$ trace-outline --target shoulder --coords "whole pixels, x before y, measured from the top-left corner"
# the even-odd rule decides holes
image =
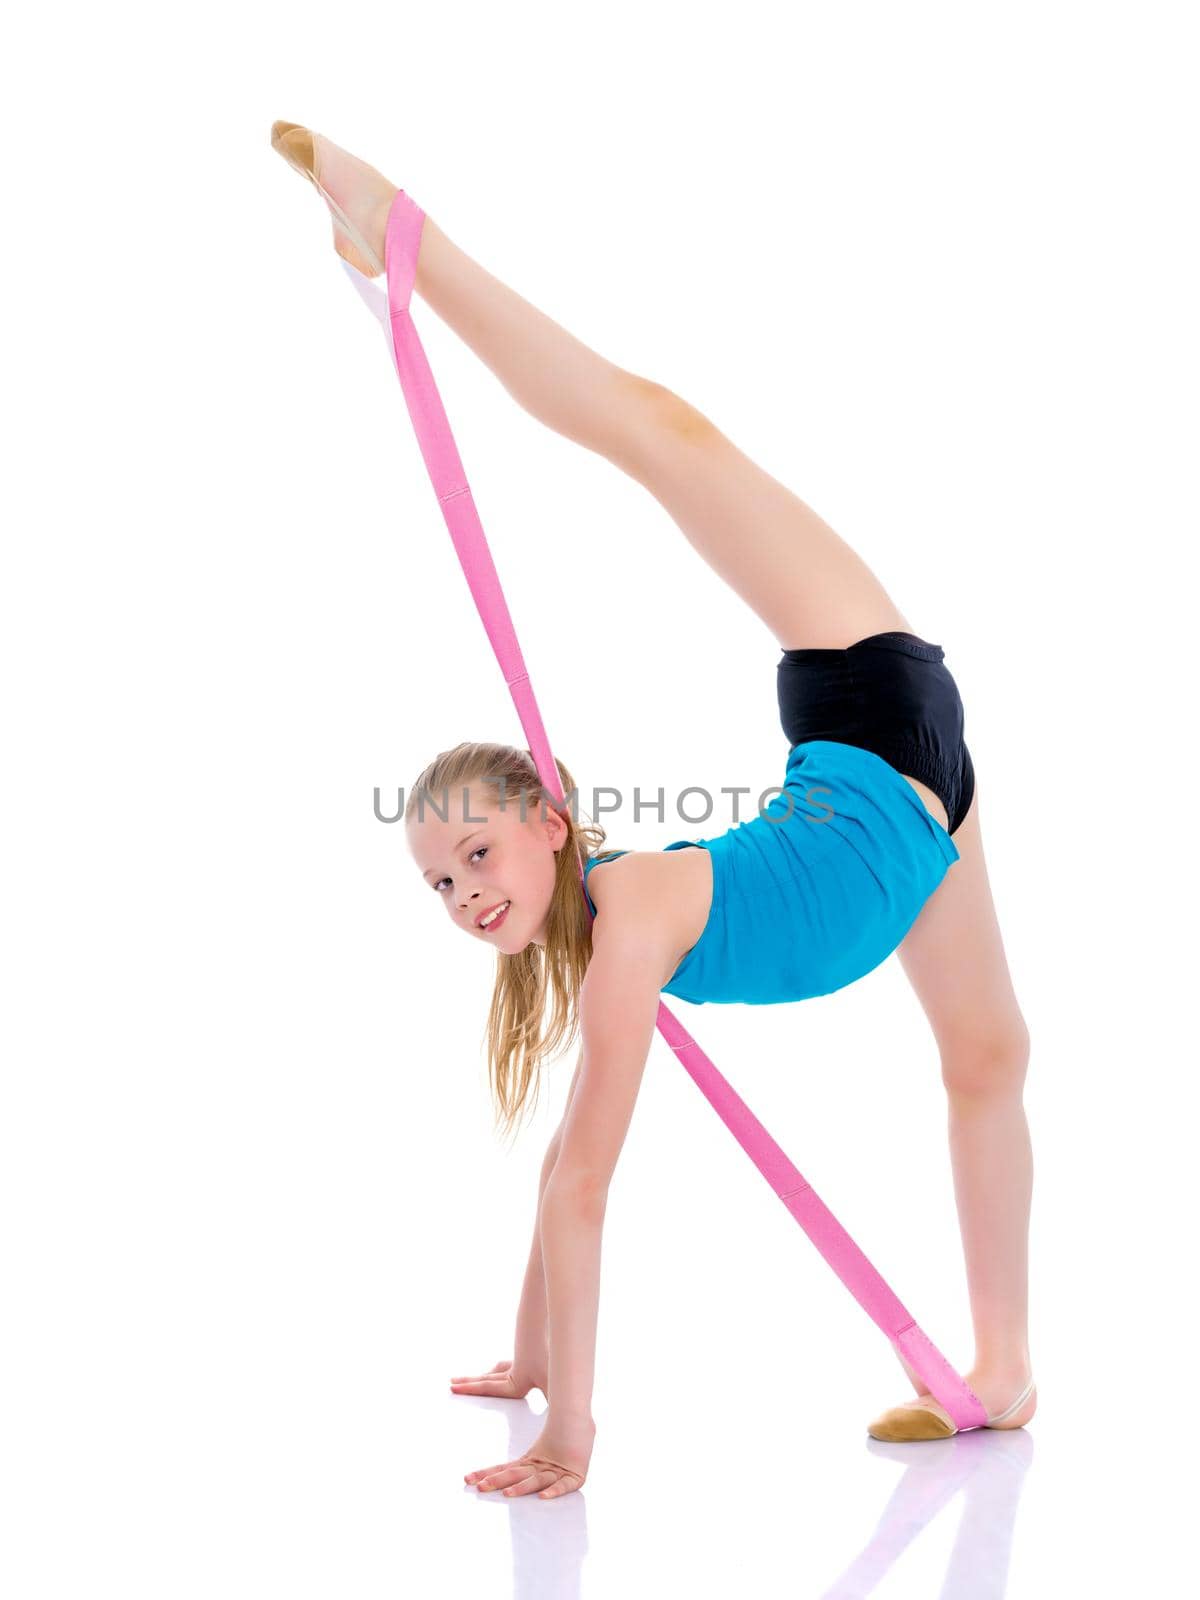
[[[627,950],[635,949],[648,958],[661,957],[665,965],[678,947],[677,912],[667,886],[672,868],[660,851],[629,851],[616,858],[596,859],[595,868],[587,873],[587,888],[598,913],[592,927],[594,949],[620,947]]]
[[[636,906],[652,899],[656,887],[661,887],[663,880],[660,868],[661,858],[657,852],[628,850],[618,855],[602,854],[587,864],[587,888],[598,911],[603,906],[611,908]]]

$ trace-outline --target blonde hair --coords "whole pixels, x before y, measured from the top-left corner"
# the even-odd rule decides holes
[[[556,853],[556,876],[547,918],[545,945],[531,943],[517,955],[498,952],[495,982],[486,1028],[486,1045],[496,1127],[512,1133],[533,1089],[535,1107],[544,1064],[570,1045],[578,1030],[578,997],[592,952],[591,919],[579,879],[579,856],[585,863],[604,854],[605,829],[595,822],[575,821],[570,802],[576,783],[561,760],[555,760],[565,799],[561,807],[545,792],[529,750],[492,742],[463,742],[437,755],[415,780],[405,805],[406,824],[421,804],[445,807],[446,793],[460,793],[463,785],[478,783],[485,794],[506,805],[524,803],[529,814],[537,815],[543,801],[565,821],[568,835]]]

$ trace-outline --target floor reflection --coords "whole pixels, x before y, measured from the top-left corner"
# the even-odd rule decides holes
[[[899,1467],[901,1474],[866,1540],[833,1584],[821,1590],[821,1600],[848,1600],[869,1595],[881,1585],[894,1564],[961,1491],[962,1511],[938,1600],[998,1600],[1005,1594],[1018,1504],[1034,1446],[1033,1436],[1023,1428],[1010,1430],[975,1429],[943,1440],[898,1445],[867,1438],[867,1453]],[[509,1513],[514,1600],[572,1600],[582,1594],[583,1566],[587,1548],[586,1488],[549,1503],[531,1495],[501,1501]],[[494,1452],[496,1460],[517,1458],[532,1445],[544,1424],[544,1414],[506,1400],[471,1397],[472,1406],[504,1415],[508,1423],[508,1450]],[[495,1503],[497,1499],[465,1484],[463,1493]]]
[[[941,1440],[904,1444],[868,1440],[869,1453],[893,1461],[904,1470],[866,1543],[833,1585],[823,1590],[821,1600],[842,1600],[869,1595],[879,1586],[894,1564],[961,1489],[964,1496],[963,1510],[938,1600],[995,1600],[1005,1594],[1017,1507],[1025,1475],[1033,1456],[1033,1439],[1026,1428],[1003,1430],[976,1429]]]

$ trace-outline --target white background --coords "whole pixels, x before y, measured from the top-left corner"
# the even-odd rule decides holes
[[[14,1600],[82,1594],[604,1596],[680,1593],[1047,1595],[1065,1585],[1175,1593],[1192,1452],[1194,571],[1196,541],[1195,70],[1181,5],[598,6],[66,7],[9,22],[4,70],[7,446],[2,595],[5,1050],[0,1144],[3,1589]],[[964,696],[992,886],[1033,1047],[1026,1101],[1035,1146],[1031,1345],[1041,1407],[1029,1429],[911,1447],[874,1446],[866,1421],[912,1392],[892,1355],[657,1038],[607,1209],[595,1402],[599,1436],[585,1489],[560,1501],[483,1499],[462,1474],[521,1453],[544,1406],[451,1397],[447,1379],[509,1356],[541,1156],[562,1105],[575,1052],[556,1064],[534,1125],[510,1151],[493,1135],[482,1044],[492,957],[455,933],[373,805],[459,738],[524,739],[458,568],[381,335],[348,285],[319,198],[269,147],[273,119],[306,122],[383,169],[477,260],[605,356],[683,393],[862,552],[919,634],[943,644]],[[582,785],[777,784],[787,755],[773,698],[777,644],[639,485],[528,416],[420,300],[414,311],[502,578],[552,744]],[[955,1364],[973,1357],[937,1057],[923,1014],[895,958],[836,996],[779,1008],[672,1005]],[[612,844],[645,849],[726,826],[622,815],[608,820]]]

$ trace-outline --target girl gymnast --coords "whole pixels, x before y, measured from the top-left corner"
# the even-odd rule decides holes
[[[975,1337],[975,1364],[964,1374],[995,1428],[1023,1427],[1036,1410],[1027,1327],[1027,1259],[1033,1159],[1023,1100],[1030,1037],[1011,980],[985,868],[974,767],[964,739],[964,707],[941,646],[916,635],[868,566],[807,504],[753,462],[706,417],[668,388],[609,363],[467,256],[425,215],[414,288],[534,417],[633,476],[666,508],[690,543],[776,636],[779,717],[789,745],[783,787],[772,804],[713,839],[674,841],[660,851],[604,850],[605,830],[549,805],[529,751],[498,743],[461,743],[437,755],[411,787],[405,811],[407,844],[424,881],[465,936],[494,945],[498,961],[488,1023],[489,1068],[498,1114],[511,1129],[540,1081],[542,1065],[580,1033],[581,1050],[563,1115],[542,1163],[536,1224],[516,1322],[514,1355],[480,1376],[452,1379],[454,1393],[521,1398],[536,1386],[549,1401],[542,1432],[522,1457],[466,1475],[480,1489],[555,1497],[585,1483],[595,1436],[592,1408],[601,1236],[608,1189],[633,1111],[663,992],[697,1003],[783,1003],[835,991],[866,975],[895,950],[932,1027],[948,1099],[950,1148]],[[385,229],[396,187],[373,168],[302,125],[274,123],[271,144],[327,201],[337,253],[370,278],[384,271]],[[877,1416],[867,1431],[877,1439],[911,1441],[947,1437],[956,1426],[903,1360],[918,1395]],[[560,761],[564,796],[576,786]]]

